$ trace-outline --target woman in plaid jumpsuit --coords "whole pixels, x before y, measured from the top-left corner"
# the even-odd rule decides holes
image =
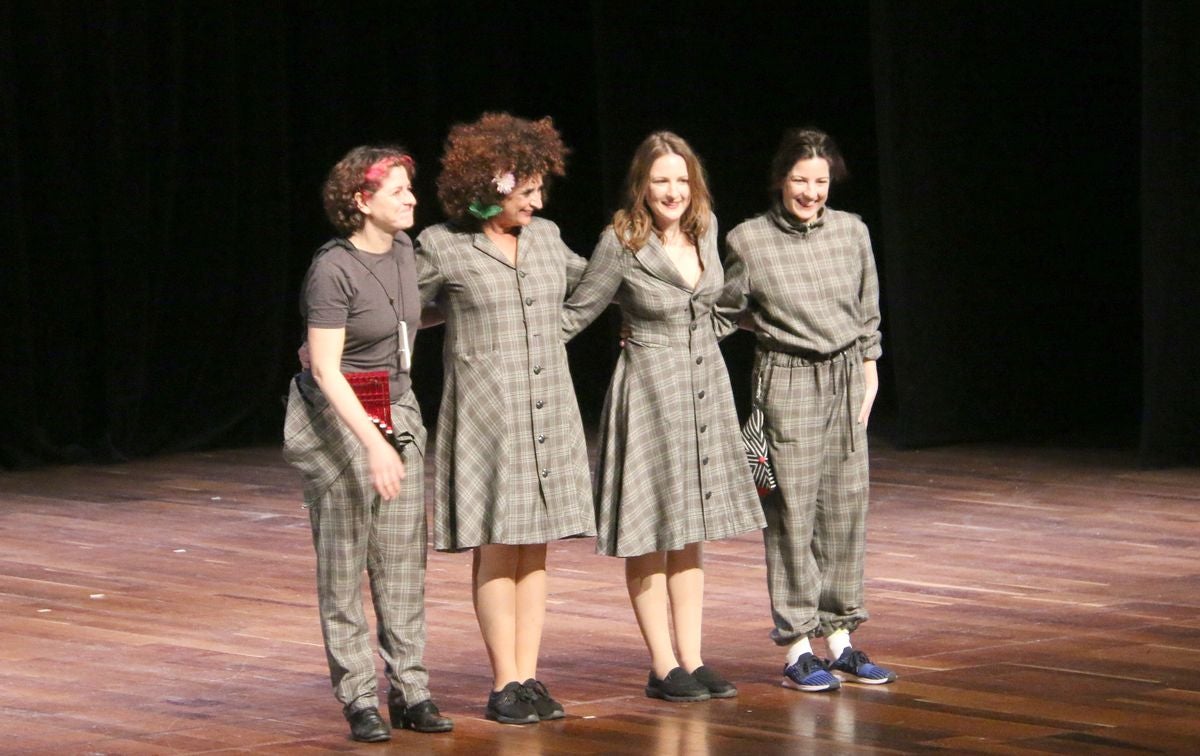
[[[850,645],[849,634],[868,617],[863,600],[863,568],[869,488],[866,426],[878,386],[876,361],[881,355],[877,276],[867,228],[857,216],[826,207],[831,182],[845,175],[844,161],[831,137],[812,128],[787,132],[773,159],[771,170],[772,209],[735,227],[727,237],[726,287],[718,310],[730,320],[747,311],[757,335],[754,382],[761,387],[768,452],[779,486],[764,502],[767,524],[764,536],[775,643],[788,649],[783,685],[806,691],[834,690],[843,679],[870,684],[890,683],[896,677]],[[833,661],[814,656],[810,637],[826,636]]]

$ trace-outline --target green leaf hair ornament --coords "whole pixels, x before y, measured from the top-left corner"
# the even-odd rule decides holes
[[[502,210],[501,206],[495,204],[485,205],[479,202],[472,202],[468,208],[468,212],[473,216],[481,220],[487,220],[499,214]]]

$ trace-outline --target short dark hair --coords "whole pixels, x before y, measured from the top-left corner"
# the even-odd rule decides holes
[[[829,165],[831,181],[843,181],[849,174],[840,151],[833,139],[826,132],[810,127],[790,129],[784,135],[771,162],[769,191],[773,194],[779,191],[794,165],[801,160],[816,158],[825,159]]]

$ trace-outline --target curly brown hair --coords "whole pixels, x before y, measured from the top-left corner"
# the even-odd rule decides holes
[[[377,190],[392,166],[405,167],[410,183],[415,177],[415,161],[404,148],[393,145],[355,147],[336,163],[325,180],[322,191],[324,209],[331,223],[340,235],[348,237],[363,227],[366,219],[357,207],[355,195],[361,193],[367,197]]]
[[[698,245],[708,228],[712,204],[703,167],[698,157],[684,139],[668,130],[650,134],[636,150],[626,177],[624,201],[613,217],[613,227],[618,239],[627,250],[635,252],[645,246],[651,233],[661,236],[654,225],[653,217],[646,203],[652,165],[657,159],[670,154],[679,155],[684,161],[688,171],[690,203],[681,220],[681,229],[694,245]]]
[[[496,185],[496,178],[512,172],[518,186],[529,179],[541,176],[545,186],[551,177],[565,175],[565,158],[568,152],[549,115],[535,122],[503,113],[484,113],[475,123],[453,125],[446,139],[441,172],[437,180],[438,197],[446,216],[459,225],[478,226],[480,222],[467,211],[472,203],[487,205],[499,204],[503,197]]]

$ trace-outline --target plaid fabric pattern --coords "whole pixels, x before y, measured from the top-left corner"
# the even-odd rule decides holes
[[[560,329],[562,301],[581,276],[587,261],[567,249],[554,223],[537,218],[521,232],[516,267],[483,233],[459,232],[443,224],[425,229],[418,239],[417,266],[422,302],[439,301],[446,318],[443,395],[437,427],[435,501],[435,547],[454,552],[492,543],[529,544],[596,533],[589,502],[590,481],[584,436]]]
[[[863,602],[865,531],[869,494],[867,435],[855,419],[864,392],[862,362],[856,349],[834,359],[815,363],[798,357],[775,354],[764,382],[763,405],[769,456],[775,468],[778,489],[763,500],[768,525],[764,533],[768,580],[774,623],[772,638],[781,646],[807,635],[827,635],[837,628],[852,630],[869,617]]]
[[[694,290],[684,282],[656,237],[634,255],[622,248],[611,228],[604,232],[582,280],[564,307],[564,334],[571,337],[602,311],[615,294],[631,333],[614,369],[601,419],[599,456],[594,487],[599,553],[622,557],[681,548],[692,542],[720,539],[762,528],[765,522],[744,455],[727,370],[713,331],[712,308],[725,282],[716,247],[715,219],[699,248],[705,269]]]
[[[721,336],[736,328],[737,316],[749,307],[761,347],[786,353],[833,354],[856,344],[865,359],[875,360],[881,356],[878,282],[868,230],[857,215],[826,208],[822,223],[805,234],[779,225],[766,213],[736,226],[727,236],[726,285],[717,309],[724,324]]]
[[[863,569],[869,478],[866,434],[856,421],[863,394],[862,360],[880,358],[878,283],[868,231],[857,215],[826,208],[819,224],[803,232],[776,221],[769,212],[738,225],[727,237],[726,285],[717,309],[722,333],[733,329],[738,315],[748,308],[758,332],[759,353],[754,380],[757,386],[764,350],[771,352],[771,363],[763,382],[763,405],[768,452],[779,488],[763,500],[768,524],[764,534],[774,626],[772,636],[781,646],[807,635],[826,635],[839,627],[852,630],[868,616],[863,604]],[[809,360],[804,356],[838,355],[832,358]]]
[[[283,457],[303,475],[315,551],[319,612],[334,694],[348,711],[378,705],[377,684],[361,590],[363,571],[367,572],[376,619],[379,648],[391,686],[413,703],[429,698],[428,675],[422,661],[425,638],[424,595],[427,537],[422,469],[425,434],[418,405],[410,390],[391,405],[393,427],[414,434],[415,440],[402,455],[408,472],[399,498],[383,501],[372,489],[365,454],[356,437],[341,422],[318,389],[302,391],[297,381],[292,383],[285,420]]]

